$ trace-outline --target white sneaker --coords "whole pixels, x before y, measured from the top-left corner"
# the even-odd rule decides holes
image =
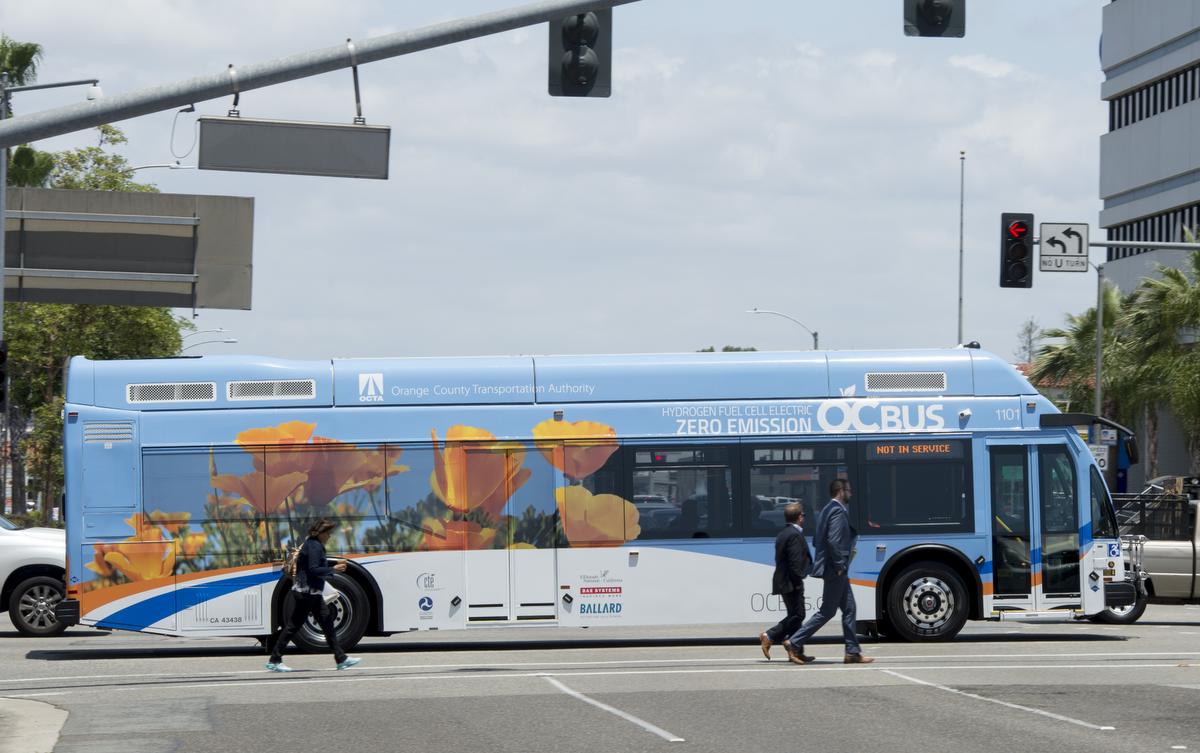
[[[363,659],[356,657],[347,657],[343,661],[337,664],[336,669],[339,670],[344,670],[352,667],[360,663]]]
[[[286,673],[294,670],[282,662],[278,663],[267,662],[265,668],[269,671]]]

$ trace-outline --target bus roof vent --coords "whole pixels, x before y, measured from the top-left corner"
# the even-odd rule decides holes
[[[113,421],[109,422],[85,421],[83,429],[83,435],[84,443],[129,443],[133,441],[134,431],[132,421]]]
[[[946,390],[947,380],[945,372],[870,372],[866,374],[866,390],[870,392],[942,392]]]
[[[232,401],[269,400],[296,400],[313,399],[316,395],[316,385],[315,380],[302,380],[252,381],[236,381],[227,383],[227,400]]]
[[[189,382],[187,383],[169,383],[131,384],[127,385],[127,401],[132,404],[180,402],[202,402],[215,400],[216,386],[215,382]]]

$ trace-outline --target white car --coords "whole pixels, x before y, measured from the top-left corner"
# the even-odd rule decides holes
[[[33,636],[51,636],[60,634],[66,627],[55,616],[55,607],[65,596],[65,530],[49,528],[21,529],[0,516],[0,608],[6,609],[15,628],[23,634]]]

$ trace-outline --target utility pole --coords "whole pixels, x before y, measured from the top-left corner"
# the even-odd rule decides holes
[[[960,221],[958,295],[958,315],[957,344],[963,344],[963,311],[964,297],[963,293],[964,271],[964,248],[963,244],[964,208],[965,164],[965,151],[960,151]]]

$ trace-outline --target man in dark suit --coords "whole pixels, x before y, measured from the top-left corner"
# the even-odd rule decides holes
[[[803,621],[806,613],[804,595],[804,579],[812,570],[812,558],[803,534],[804,508],[798,503],[790,503],[784,509],[785,526],[775,539],[775,568],[772,580],[772,593],[781,597],[786,609],[786,616],[777,624],[759,635],[760,645],[764,655],[769,661],[771,645],[780,642],[795,632]]]
[[[849,567],[855,548],[857,533],[850,523],[848,508],[852,493],[850,481],[836,478],[830,485],[831,499],[819,513],[814,538],[815,554],[812,574],[824,580],[821,608],[805,622],[784,644],[791,662],[799,664],[809,663],[812,659],[803,654],[804,643],[835,615],[836,610],[841,609],[845,648],[844,663],[873,663],[873,658],[863,656],[856,635],[856,606],[849,578]]]

